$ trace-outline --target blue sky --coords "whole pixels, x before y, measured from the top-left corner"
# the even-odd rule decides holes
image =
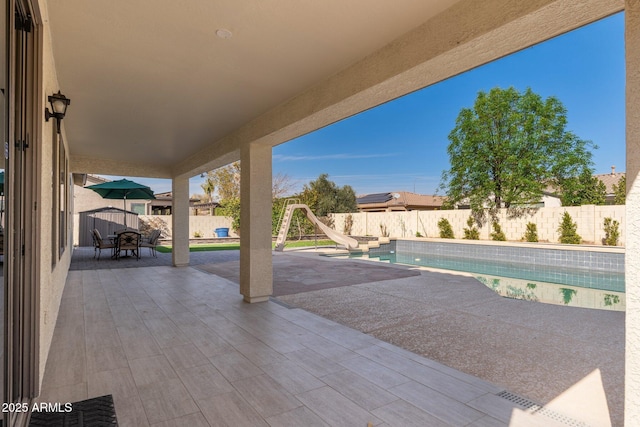
[[[455,119],[462,108],[472,106],[479,91],[487,91],[496,86],[504,88],[512,86],[523,92],[528,87],[543,97],[556,96],[568,110],[568,129],[583,139],[592,140],[599,148],[593,152],[596,173],[608,173],[614,164],[618,172],[625,171],[624,44],[624,17],[621,13],[408,95],[273,148],[273,172],[288,175],[298,190],[324,172],[338,185],[351,185],[358,194],[399,191],[413,191],[423,194],[435,194],[442,173],[449,165],[446,150],[449,142],[447,136],[455,124]],[[157,192],[170,190],[170,181],[136,179],[149,185]],[[193,177],[190,183],[190,194],[202,193],[200,177]]]

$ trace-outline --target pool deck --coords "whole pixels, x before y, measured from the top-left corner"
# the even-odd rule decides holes
[[[280,295],[267,303],[242,304],[237,287],[238,251],[192,253],[192,268],[170,268],[170,253],[136,260],[96,260],[82,247],[74,252],[71,270],[65,290],[43,385],[42,401],[71,401],[113,393],[120,424],[138,426],[217,425],[222,419],[235,425],[412,425],[487,426],[622,425],[624,362],[624,313],[564,307],[501,298],[471,277],[408,267],[319,257],[315,250],[274,253],[274,293]],[[522,409],[533,401],[546,407],[534,412]]]
[[[596,371],[602,378],[602,392],[606,395],[608,407],[613,425],[623,425],[624,359],[624,312],[579,308],[502,298],[468,274],[408,266],[384,264],[389,269],[417,272],[417,276],[378,281],[278,297],[281,301],[317,314],[453,368],[504,387],[510,391],[545,405],[558,398],[562,402],[572,398],[566,391]],[[311,251],[299,251],[297,257],[314,257]],[[288,262],[293,270],[300,261],[292,257]],[[377,262],[352,260],[367,265]],[[573,414],[576,418],[584,407]],[[596,402],[587,401],[581,403],[589,405]]]

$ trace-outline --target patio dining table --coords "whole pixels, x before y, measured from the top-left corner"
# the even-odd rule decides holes
[[[140,232],[136,230],[127,230],[119,233],[107,235],[107,237],[110,241],[116,245],[114,256],[117,259],[121,257],[128,257],[128,251],[130,251],[138,258],[140,258],[140,246],[142,242],[142,236]],[[119,237],[123,233],[134,233],[138,235],[137,244],[136,248],[129,247],[121,249],[118,241]],[[125,251],[125,255],[123,256],[119,253],[123,250]]]

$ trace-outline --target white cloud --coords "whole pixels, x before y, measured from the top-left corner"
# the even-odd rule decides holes
[[[316,155],[281,155],[277,154],[273,155],[273,161],[305,161],[310,160],[314,161],[323,160],[350,160],[357,159],[380,158],[398,156],[400,153],[371,154],[361,154],[339,153],[340,154]]]

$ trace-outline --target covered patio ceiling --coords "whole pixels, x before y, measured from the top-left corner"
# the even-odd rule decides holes
[[[454,0],[375,2],[369,0],[306,2],[279,0],[242,2],[229,0],[177,2],[173,1],[145,2],[89,2],[82,0],[49,1],[49,12],[58,78],[63,92],[73,103],[64,124],[73,155],[98,158],[105,162],[123,162],[145,163],[168,169],[278,105],[375,51],[458,1]],[[216,35],[217,30],[228,30],[233,34],[227,40]]]
[[[586,4],[569,0],[539,0],[528,2],[457,0],[414,1],[328,0],[322,2],[213,0],[136,2],[89,2],[82,0],[50,0],[48,8],[57,77],[62,92],[72,100],[64,125],[73,171],[166,178],[200,173],[237,159],[240,144],[256,142],[276,145],[391,99],[622,9],[623,1],[595,0]],[[218,37],[219,30],[229,30],[230,38]]]

